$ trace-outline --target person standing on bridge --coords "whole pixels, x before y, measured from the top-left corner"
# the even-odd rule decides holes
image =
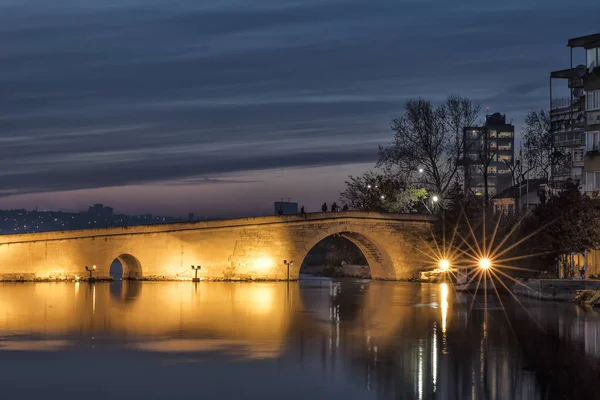
[[[348,205],[346,204],[344,204],[342,211],[348,211],[349,209]]]
[[[336,203],[337,202],[333,202],[331,207],[331,211],[333,212],[337,212],[338,211],[338,207]]]
[[[300,212],[301,216],[303,216],[306,220],[307,216],[307,215],[305,211],[305,207],[303,206],[301,206]]]
[[[280,205],[280,207],[278,211],[278,215],[280,215],[280,216],[284,214],[283,209]]]
[[[326,201],[324,204],[323,202],[322,209],[321,207],[323,213],[327,212],[328,208]]]

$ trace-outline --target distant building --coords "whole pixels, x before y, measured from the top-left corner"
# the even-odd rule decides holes
[[[94,205],[88,208],[88,214],[91,214],[95,216],[102,217],[111,217],[113,214],[113,208],[103,206],[103,204],[94,204]]]
[[[499,193],[491,199],[492,207],[495,212],[501,212],[510,215],[519,214],[519,210],[530,210],[542,202],[543,194],[547,184],[547,179],[531,179],[523,182],[519,185],[512,186]]]
[[[498,113],[486,116],[485,126],[477,127],[466,127],[463,131],[465,147],[462,161],[465,171],[465,192],[470,190],[478,194],[483,194],[485,187],[483,168],[485,164],[489,162],[487,166],[488,180],[488,194],[492,196],[509,188],[512,184],[512,175],[511,171],[514,161],[514,125],[506,123],[506,116]]]
[[[289,201],[287,202],[284,201],[274,202],[274,214],[278,216],[280,208],[282,210],[284,215],[287,215],[298,214],[298,203]]]

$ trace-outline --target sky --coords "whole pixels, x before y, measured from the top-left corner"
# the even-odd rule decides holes
[[[520,132],[523,119],[528,110],[547,107],[549,71],[569,67],[568,38],[600,32],[598,0],[507,0],[503,1],[387,0],[0,0],[0,208],[82,211],[95,202],[113,206],[116,212],[184,216],[189,212],[208,217],[272,214],[274,201],[291,198],[311,211],[337,200],[348,175],[356,175],[375,166],[378,146],[391,142],[390,120],[400,114],[405,100],[419,96],[440,103],[449,93],[458,93],[507,116]]]

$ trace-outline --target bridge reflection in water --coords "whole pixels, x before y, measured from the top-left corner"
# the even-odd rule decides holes
[[[94,348],[122,351],[129,354],[169,354],[173,356],[210,355],[222,362],[245,362],[242,374],[253,372],[265,360],[276,360],[279,377],[289,374],[281,391],[289,390],[290,379],[301,386],[306,374],[323,381],[314,390],[332,382],[341,382],[350,393],[383,397],[429,398],[434,394],[439,398],[533,398],[547,392],[549,383],[544,381],[544,369],[553,367],[539,362],[540,355],[560,348],[561,358],[573,358],[572,368],[584,368],[596,374],[593,364],[581,357],[573,344],[581,342],[590,355],[599,356],[600,336],[588,334],[600,327],[599,315],[587,313],[582,317],[573,305],[545,312],[543,305],[533,309],[553,339],[545,344],[535,340],[537,328],[523,330],[527,324],[534,325],[525,313],[509,303],[506,316],[498,306],[490,305],[487,319],[477,301],[470,316],[468,305],[447,286],[348,280],[335,281],[315,279],[292,283],[151,282],[9,284],[0,284],[0,355],[9,350],[18,351],[84,352],[92,340]],[[0,380],[8,380],[16,372],[9,369]],[[259,376],[271,382],[274,377],[272,371]],[[520,327],[512,331],[507,318]],[[577,383],[579,390],[585,390],[585,383]]]

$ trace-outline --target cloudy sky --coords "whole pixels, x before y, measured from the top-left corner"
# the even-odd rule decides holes
[[[421,96],[438,102],[452,92],[468,96],[513,120],[518,129],[527,110],[548,106],[548,72],[568,66],[567,38],[600,32],[598,0],[507,0],[501,1],[381,0],[0,0],[0,208],[35,208],[80,211],[96,201],[111,205],[119,212],[176,215],[230,216],[272,213],[272,201],[290,197],[312,210],[337,199],[347,174],[357,174],[374,165],[378,146],[392,140],[389,124],[407,98]]]

